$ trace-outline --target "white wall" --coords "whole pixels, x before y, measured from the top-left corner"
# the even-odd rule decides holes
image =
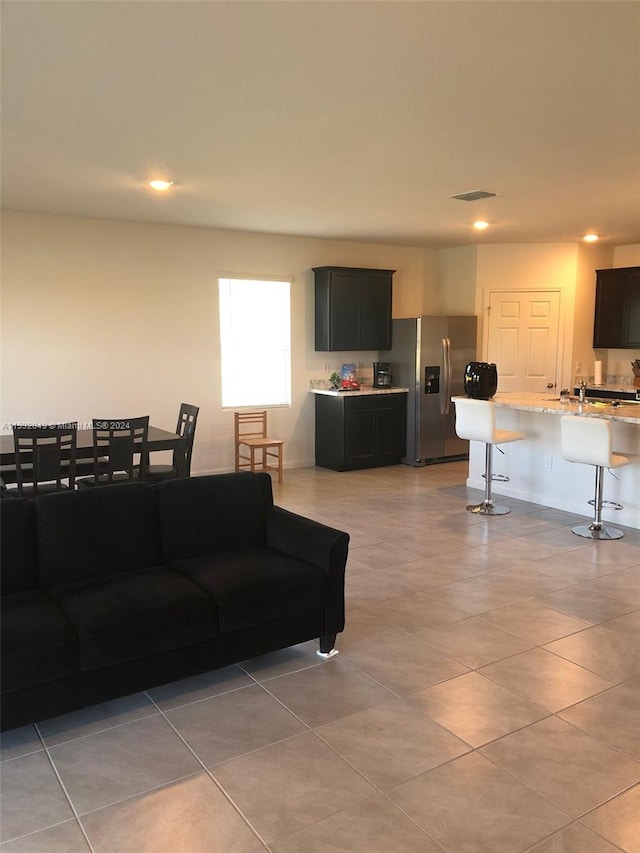
[[[3,293],[2,342],[2,431],[11,421],[89,421],[92,417],[150,415],[152,424],[173,429],[180,401],[201,405],[192,469],[198,473],[233,469],[232,413],[221,409],[216,279],[219,275],[232,273],[292,277],[292,408],[270,410],[270,433],[285,440],[285,466],[311,465],[314,461],[314,419],[312,395],[308,394],[309,379],[327,377],[323,367],[357,359],[369,370],[378,353],[315,353],[313,339],[313,266],[336,265],[394,269],[394,315],[422,312],[435,293],[435,254],[429,250],[205,229],[5,212],[2,219],[2,271]],[[255,370],[268,371],[269,366],[257,362]]]
[[[635,266],[640,266],[640,243],[623,246],[618,246],[613,249],[613,267],[617,268]]]
[[[563,336],[560,342],[561,352],[561,383],[566,384],[570,381],[573,343],[573,327],[577,255],[577,244],[550,243],[546,244],[506,244],[479,246],[477,256],[476,307],[481,333],[480,352],[484,353],[487,331],[487,312],[490,291],[553,289],[560,291],[560,326]]]
[[[292,408],[271,410],[270,431],[284,439],[287,466],[311,465],[314,459],[313,398],[308,392],[309,379],[324,378],[344,361],[357,360],[369,372],[377,353],[315,353],[313,346],[313,267],[327,264],[394,269],[394,317],[442,312],[482,314],[489,289],[556,287],[563,292],[568,367],[571,361],[578,248],[575,244],[469,246],[440,251],[206,229],[6,212],[2,218],[2,422],[88,420],[96,416],[150,414],[153,424],[173,428],[180,401],[192,402],[202,406],[193,460],[196,473],[232,469],[232,414],[221,409],[216,278],[224,273],[292,277]],[[614,249],[614,266],[640,265],[640,244]],[[628,364],[630,351],[619,351],[621,364]],[[256,364],[256,370],[268,370],[268,365]]]
[[[440,301],[442,314],[476,314],[477,246],[473,245],[441,250],[438,254],[438,284],[441,296]]]

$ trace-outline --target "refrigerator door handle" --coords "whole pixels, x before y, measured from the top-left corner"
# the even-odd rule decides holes
[[[442,338],[443,356],[443,380],[441,393],[440,406],[442,415],[448,415],[450,410],[451,396],[451,343],[449,338]]]

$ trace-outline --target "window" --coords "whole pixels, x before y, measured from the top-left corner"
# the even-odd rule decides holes
[[[290,313],[290,281],[284,281],[237,278],[220,278],[218,282],[220,327],[222,393],[222,407],[227,408],[250,406],[282,406],[291,404]]]

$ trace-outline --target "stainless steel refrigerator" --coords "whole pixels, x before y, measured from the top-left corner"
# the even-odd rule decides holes
[[[408,387],[407,435],[406,454],[402,462],[416,466],[462,456],[468,454],[468,442],[458,438],[455,431],[455,407],[451,400],[452,396],[463,395],[464,370],[468,362],[476,359],[476,316],[426,316],[393,320],[393,349],[380,353],[380,358],[389,362],[393,386]]]

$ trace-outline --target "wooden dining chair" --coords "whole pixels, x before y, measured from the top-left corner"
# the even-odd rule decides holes
[[[75,487],[75,473],[77,434],[77,423],[36,426],[18,425],[13,427],[15,458],[15,479],[17,496],[32,498],[43,494],[71,489]]]
[[[257,412],[235,412],[235,470],[240,471],[247,468],[251,471],[278,471],[278,482],[282,484],[283,450],[283,441],[267,437],[267,411]],[[274,460],[276,464],[268,464]]]
[[[191,462],[197,419],[199,411],[199,407],[182,402],[180,408],[175,432],[185,438],[185,447],[179,451],[174,451],[172,465],[154,464],[145,466],[144,480],[154,482],[167,479],[173,479],[179,476],[181,462],[185,477],[190,477]]]
[[[93,446],[94,468],[93,476],[80,478],[75,482],[79,488],[88,488],[104,485],[143,480],[145,472],[144,461],[147,457],[147,448],[149,421],[149,415],[144,417],[115,419],[93,419]]]

